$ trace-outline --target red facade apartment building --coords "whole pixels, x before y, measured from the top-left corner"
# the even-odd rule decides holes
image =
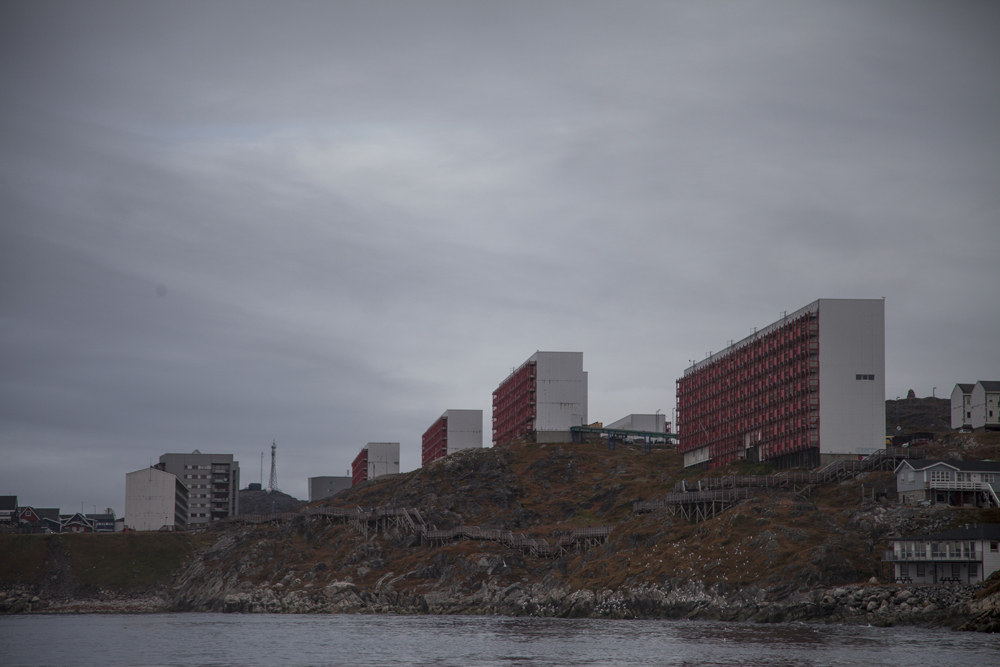
[[[446,410],[422,436],[422,465],[426,466],[433,461],[463,449],[476,448],[482,448],[483,410]]]
[[[572,426],[584,426],[587,422],[587,373],[583,371],[583,352],[544,352],[538,351],[506,378],[493,393],[493,445],[504,445],[518,438],[526,437],[541,442],[570,442]]]
[[[779,467],[802,466],[812,467],[840,458],[858,458],[884,446],[884,300],[821,299],[688,368],[677,382],[677,417],[680,440],[679,451],[685,454],[685,466],[717,467],[743,459],[771,462]]]

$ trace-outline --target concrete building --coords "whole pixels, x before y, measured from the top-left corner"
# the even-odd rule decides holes
[[[856,459],[885,447],[884,370],[884,301],[880,299],[820,299],[689,367],[677,382],[677,428],[686,465],[716,467],[744,459],[770,462],[779,467],[802,466],[812,467],[840,459]]]
[[[239,504],[240,472],[239,465],[231,454],[203,454],[195,449],[191,454],[165,454],[161,456],[156,468],[175,475],[188,489],[190,502],[188,522],[192,525],[205,524],[239,514]]]
[[[433,461],[460,450],[472,448],[482,448],[483,440],[483,410],[446,410],[422,436],[422,465],[426,466]]]
[[[152,467],[126,474],[125,528],[138,531],[155,531],[165,527],[169,530],[184,528],[188,523],[188,489],[174,474]]]
[[[965,428],[971,429],[971,393],[975,385],[960,383],[956,384],[951,395],[951,429],[958,430]]]
[[[897,491],[900,502],[906,504],[928,503],[970,507],[1000,507],[1000,462],[986,461],[952,461],[905,459],[896,467]]]
[[[883,561],[892,564],[894,580],[898,583],[927,584],[949,583],[956,584],[973,584],[982,582],[1000,568],[1000,524],[976,524],[949,531],[912,537],[895,538],[891,540],[892,550],[883,553]]]
[[[655,414],[631,414],[621,419],[609,424],[603,426],[607,429],[613,429],[639,431],[654,433],[667,433],[669,430],[664,414],[657,413]]]
[[[588,389],[588,375],[583,370],[583,352],[544,352],[538,351],[507,377],[493,393],[493,445],[506,444],[517,438],[525,437],[538,442],[571,442],[571,427],[587,424]]]
[[[308,478],[308,491],[309,503],[330,497],[343,490],[350,488],[352,485],[352,476],[322,476]]]
[[[400,443],[374,442],[369,442],[363,448],[352,464],[352,486],[383,475],[399,473]]]

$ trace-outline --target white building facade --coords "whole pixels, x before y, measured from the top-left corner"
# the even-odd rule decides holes
[[[966,428],[971,429],[971,394],[975,384],[957,383],[954,388],[951,395],[951,428],[955,430]]]
[[[521,437],[531,437],[537,442],[570,442],[572,437],[570,428],[587,424],[588,390],[588,375],[583,369],[583,352],[546,352],[538,351],[506,378],[493,393],[493,440],[495,445],[504,444]]]
[[[941,533],[892,539],[892,550],[883,554],[883,562],[892,563],[894,581],[898,583],[927,584],[975,584],[983,581],[1000,568],[1000,524],[977,524]]]
[[[152,467],[126,474],[125,528],[138,531],[150,531],[183,529],[188,524],[188,489],[174,474]]]
[[[400,470],[400,444],[388,442],[369,442],[363,448],[352,464],[352,486],[386,474],[398,474]]]

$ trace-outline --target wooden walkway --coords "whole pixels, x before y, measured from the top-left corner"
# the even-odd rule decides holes
[[[730,475],[715,477],[706,477],[689,484],[685,480],[674,484],[674,492],[708,491],[713,489],[736,488],[786,489],[797,492],[809,486],[845,479],[866,472],[877,470],[894,470],[898,460],[906,458],[920,458],[921,452],[903,448],[889,447],[883,450],[879,450],[859,461],[836,461],[814,472],[782,472],[771,475],[751,476]]]
[[[751,489],[743,487],[736,488],[699,491],[667,493],[663,500],[636,502],[633,507],[635,514],[648,513],[665,509],[675,516],[680,516],[690,521],[698,522],[717,516],[734,504],[749,497],[754,493]]]

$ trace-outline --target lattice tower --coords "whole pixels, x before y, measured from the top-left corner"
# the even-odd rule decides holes
[[[271,449],[271,466],[269,484],[269,491],[280,491],[277,483],[276,460],[276,443],[273,441]]]

